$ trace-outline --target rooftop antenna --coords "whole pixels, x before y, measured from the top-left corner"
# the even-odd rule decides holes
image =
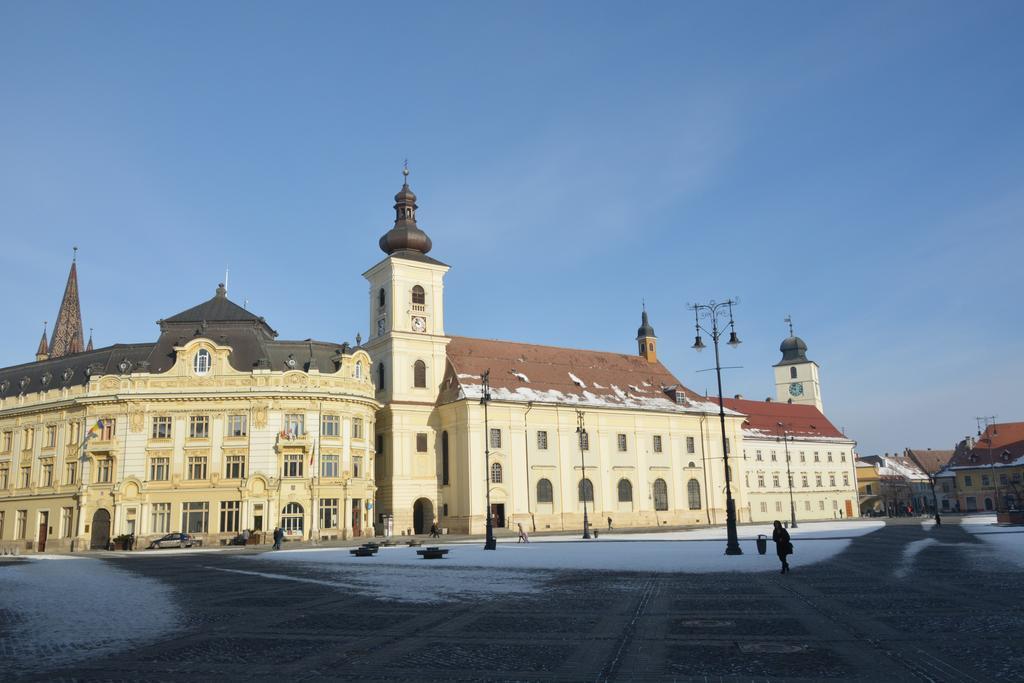
[[[792,321],[791,315],[787,314],[784,320],[788,325],[789,329],[790,337],[794,336],[793,322]]]
[[[229,269],[226,265],[225,271],[224,284],[225,291],[227,291],[228,287],[229,275]]]
[[[993,427],[993,435],[997,434],[998,432],[996,428],[995,423],[997,416],[982,416],[975,418],[977,423],[977,431],[978,437],[982,437],[983,427],[986,431],[990,425]]]

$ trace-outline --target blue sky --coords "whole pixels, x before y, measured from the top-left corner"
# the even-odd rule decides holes
[[[31,360],[43,321],[55,318],[73,246],[78,244],[83,316],[98,345],[155,339],[155,321],[208,298],[230,265],[230,297],[266,317],[284,338],[352,339],[369,328],[363,271],[382,258],[376,241],[391,225],[402,160],[409,157],[422,226],[434,240],[434,256],[448,263],[446,327],[452,333],[631,353],[645,297],[665,364],[697,392],[713,388],[709,354],[695,354],[688,302],[738,296],[739,350],[726,349],[725,392],[758,399],[773,394],[773,370],[789,313],[821,369],[826,413],[869,453],[916,447],[947,448],[973,429],[976,414],[1024,421],[1020,255],[1024,246],[1024,41],[1019,40],[1024,8],[1016,2],[766,3],[237,3],[67,3],[6,3],[0,7],[0,274],[3,366]]]

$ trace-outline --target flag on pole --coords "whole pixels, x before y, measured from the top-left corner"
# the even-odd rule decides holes
[[[101,433],[103,429],[105,424],[103,419],[98,419],[96,423],[90,428],[85,437],[83,443],[87,442],[92,439],[97,438]]]

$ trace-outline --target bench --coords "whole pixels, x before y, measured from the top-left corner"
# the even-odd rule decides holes
[[[351,550],[350,551],[351,554],[357,557],[363,557],[374,556],[378,552],[378,548],[375,546],[365,545]]]
[[[437,547],[428,547],[424,549],[416,551],[418,555],[422,556],[423,559],[442,559],[449,553],[449,549],[444,549]]]

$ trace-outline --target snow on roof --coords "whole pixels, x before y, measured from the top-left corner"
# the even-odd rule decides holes
[[[758,401],[742,399],[724,399],[725,407],[748,416],[743,426],[745,434],[752,438],[777,438],[784,430],[787,435],[803,440],[846,442],[852,441],[840,431],[813,405],[795,404],[771,401]],[[716,403],[718,399],[709,399]]]
[[[504,341],[453,337],[446,350],[450,368],[438,401],[442,403],[463,399],[480,399],[483,385],[478,381],[485,371],[489,371],[492,400],[564,404],[578,406],[635,409],[679,413],[718,413],[718,405],[685,388],[660,362],[651,363],[641,356],[536,345]],[[727,415],[739,415],[734,410],[726,410]]]

